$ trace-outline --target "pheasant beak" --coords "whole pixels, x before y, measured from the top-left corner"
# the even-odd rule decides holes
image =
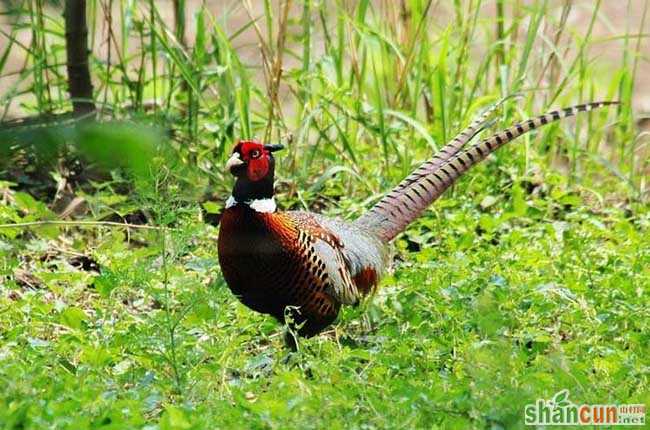
[[[266,144],[265,146],[264,144],[264,149],[270,152],[273,152],[284,149],[284,145],[280,144]]]
[[[228,160],[225,165],[226,170],[227,170],[232,173],[233,168],[244,164],[244,160],[241,160],[240,155],[238,152],[234,152]]]

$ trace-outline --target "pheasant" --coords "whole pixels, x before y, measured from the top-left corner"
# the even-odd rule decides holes
[[[218,258],[226,283],[243,304],[255,311],[271,315],[282,323],[288,323],[298,335],[307,337],[315,335],[333,323],[342,305],[355,305],[376,290],[380,278],[388,264],[387,244],[401,232],[463,174],[494,151],[520,136],[541,126],[578,113],[618,103],[614,102],[593,102],[551,112],[521,122],[463,149],[468,142],[485,127],[496,105],[477,118],[429,160],[422,164],[358,219],[349,221],[304,211],[278,211],[274,197],[274,152],[284,148],[278,144],[263,144],[253,140],[239,141],[224,167],[236,178],[232,194],[228,199],[221,219],[218,243]]]

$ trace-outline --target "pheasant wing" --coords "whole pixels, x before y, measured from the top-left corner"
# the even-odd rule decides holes
[[[302,230],[315,239],[314,246],[316,252],[326,265],[328,274],[332,278],[331,295],[342,303],[355,304],[363,297],[374,291],[379,279],[387,264],[388,257],[386,247],[378,239],[354,224],[338,218],[331,218],[307,212],[289,212]]]

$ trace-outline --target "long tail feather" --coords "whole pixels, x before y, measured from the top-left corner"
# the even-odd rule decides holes
[[[499,106],[500,107],[506,100],[519,95],[514,95],[503,98],[489,107],[483,112],[479,114],[472,120],[470,124],[461,131],[430,159],[423,163],[415,170],[404,179],[386,195],[381,200],[387,200],[392,198],[403,189],[430,173],[446,161],[457,153],[480,132],[489,125],[489,119]],[[380,200],[375,207],[382,206],[382,201]]]
[[[435,168],[421,175],[409,184],[398,189],[402,183],[390,192],[365,214],[356,221],[374,232],[382,240],[391,240],[416,218],[434,201],[461,176],[472,167],[484,159],[491,153],[520,136],[530,131],[547,124],[583,112],[618,103],[605,101],[583,104],[551,112],[520,122],[477,143],[465,150],[458,152],[435,166]],[[409,176],[415,176],[415,172]]]

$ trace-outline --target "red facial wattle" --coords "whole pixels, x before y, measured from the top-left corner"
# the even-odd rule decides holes
[[[252,181],[258,181],[266,177],[269,171],[269,152],[265,149],[263,144],[255,141],[242,141],[237,145],[236,149],[241,155],[242,160],[247,163],[247,169],[246,171],[248,179]]]
[[[248,178],[252,181],[257,181],[262,179],[268,174],[269,168],[269,164],[268,155],[264,154],[258,158],[249,160],[248,164],[247,173]]]

